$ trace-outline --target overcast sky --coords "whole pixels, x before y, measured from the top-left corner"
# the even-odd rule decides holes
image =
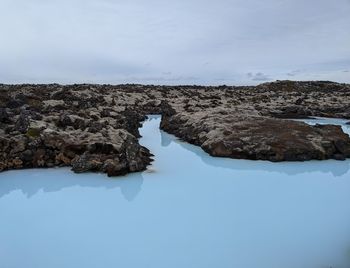
[[[350,0],[177,0],[173,1],[159,0],[0,0],[0,83],[44,83],[48,82],[71,83],[85,82],[92,83],[108,83],[189,84],[255,84],[278,79],[305,80],[330,80],[342,82],[350,82]]]

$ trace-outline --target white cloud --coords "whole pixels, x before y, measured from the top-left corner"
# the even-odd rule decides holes
[[[247,74],[247,77],[253,81],[268,81],[272,79],[267,75],[261,72],[255,73],[255,74],[250,72],[250,73]]]
[[[216,1],[182,0],[173,1],[149,0],[118,0],[1,0],[0,5],[1,14],[0,19],[0,80],[7,83],[28,82],[56,82],[67,83],[82,82],[113,83],[134,82],[177,84],[181,83],[222,84],[250,84],[273,79],[313,79],[318,77],[350,83],[350,74],[343,71],[350,69],[350,32],[347,28],[350,24],[350,4],[348,0],[339,0],[335,3],[327,0],[268,0],[264,1],[252,0],[220,0]],[[246,76],[250,71],[255,77]]]

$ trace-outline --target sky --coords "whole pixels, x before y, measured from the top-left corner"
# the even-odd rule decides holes
[[[202,0],[60,0],[0,0],[0,83],[107,83],[111,84],[130,83],[156,84],[251,85],[277,80],[328,80],[350,83],[350,0],[218,0],[214,1]]]

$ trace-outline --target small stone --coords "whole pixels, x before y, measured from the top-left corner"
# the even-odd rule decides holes
[[[22,168],[23,166],[23,161],[17,157],[11,162],[13,163],[13,167],[19,169],[17,168]]]
[[[57,164],[59,164],[63,162],[65,165],[69,165],[71,163],[71,159],[66,156],[62,153],[60,153],[56,156],[56,160],[55,158]]]

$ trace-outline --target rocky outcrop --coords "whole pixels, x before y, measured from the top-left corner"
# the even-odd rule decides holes
[[[0,108],[0,123],[9,123],[10,121],[10,117],[8,113],[5,108]]]
[[[350,139],[348,135],[343,132],[340,126],[328,125],[321,125],[311,126],[301,122],[253,116],[245,117],[238,115],[217,114],[213,113],[209,115],[202,113],[189,114],[187,113],[180,113],[174,116],[163,116],[161,124],[162,129],[179,137],[185,141],[201,146],[203,150],[214,156],[227,157],[241,159],[263,160],[276,161],[302,161],[314,159],[321,160],[333,158],[332,159],[342,160],[350,156]]]
[[[139,145],[137,139],[131,134],[123,129],[115,129],[109,128],[98,133],[85,133],[78,130],[67,132],[60,132],[47,128],[30,128],[26,134],[18,135],[14,137],[0,139],[1,156],[0,157],[0,171],[10,169],[47,167],[60,166],[72,166],[72,170],[77,173],[91,171],[107,173],[110,176],[123,175],[127,173],[145,170],[147,166],[151,161],[151,155],[149,150]]]
[[[306,119],[312,117],[312,113],[308,108],[297,106],[286,106],[288,107],[283,107],[279,110],[275,111],[271,111],[270,115],[273,117],[279,118],[290,119]]]
[[[273,83],[267,83],[254,87],[239,87],[223,86],[215,87],[193,86],[150,86],[130,84],[126,85],[94,85],[86,84],[62,86],[57,84],[43,85],[0,85],[0,171],[18,168],[69,166],[76,172],[97,171],[113,176],[144,170],[151,161],[151,153],[139,144],[139,127],[147,114],[163,114],[161,128],[186,141],[200,146],[213,156],[267,160],[273,161],[323,159],[333,158],[341,160],[349,156],[349,137],[337,126],[309,126],[303,123],[285,120],[289,118],[306,118],[316,116],[350,118],[350,85],[327,82],[302,82],[278,81]]]
[[[3,103],[4,107],[0,107],[0,171],[12,169],[49,167],[60,166],[71,166],[74,172],[85,172],[92,171],[107,173],[109,177],[145,170],[152,160],[150,151],[138,143],[139,134],[138,129],[144,119],[144,115],[124,107],[119,107],[108,100],[108,94],[94,92],[92,88],[86,86],[76,87],[65,87],[54,85],[47,88],[37,85],[10,86],[7,90],[0,90],[0,100],[2,93],[9,101]],[[31,97],[35,92],[39,97],[35,99]],[[82,101],[86,96],[88,100],[86,104]],[[98,99],[95,95],[99,95]]]

